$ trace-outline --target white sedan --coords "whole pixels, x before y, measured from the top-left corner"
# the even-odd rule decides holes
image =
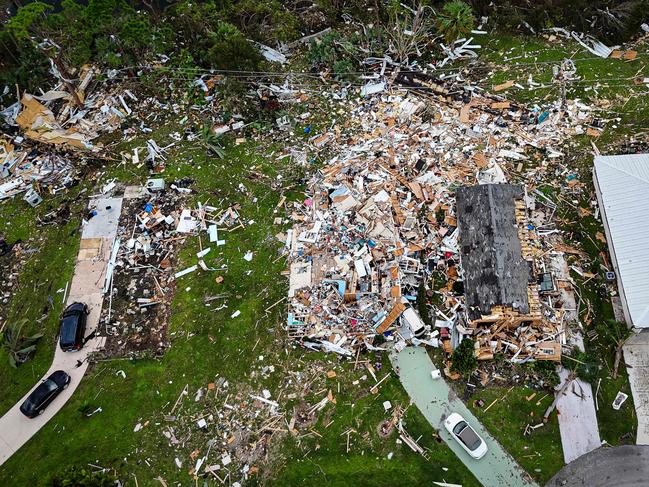
[[[444,422],[445,427],[449,432],[467,452],[472,457],[476,459],[482,458],[487,453],[487,446],[485,442],[463,418],[459,413],[451,413]]]

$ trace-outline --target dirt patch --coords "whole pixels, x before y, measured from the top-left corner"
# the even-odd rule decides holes
[[[134,357],[162,355],[169,346],[168,327],[171,301],[175,292],[174,269],[178,249],[186,237],[175,232],[182,204],[181,196],[174,192],[163,191],[144,197],[124,200],[118,230],[120,248],[116,262],[112,285],[102,312],[101,331],[108,338],[102,354],[107,357]]]

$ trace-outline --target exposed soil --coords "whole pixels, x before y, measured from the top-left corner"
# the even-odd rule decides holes
[[[178,216],[181,198],[175,193],[161,192],[146,198],[124,199],[118,233],[121,243],[113,279],[112,300],[108,299],[102,312],[101,332],[108,337],[103,354],[108,357],[160,356],[169,347],[168,328],[170,306],[175,290],[173,275],[177,251],[185,237],[175,234],[175,223],[169,224],[162,222],[143,230],[140,219],[153,213],[146,211],[147,205],[165,215]]]

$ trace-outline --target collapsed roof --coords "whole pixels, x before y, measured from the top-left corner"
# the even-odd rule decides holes
[[[460,187],[457,192],[457,208],[461,262],[464,273],[464,289],[468,316],[472,320],[491,313],[494,306],[499,305],[510,307],[525,315],[529,312],[528,295],[529,266],[522,256],[515,215],[515,199],[523,199],[523,189],[521,185],[501,184],[487,184],[483,185]]]

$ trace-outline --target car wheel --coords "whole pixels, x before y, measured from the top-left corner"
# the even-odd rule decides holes
[[[40,409],[42,410],[39,410],[38,415],[42,415],[44,413],[44,409]]]
[[[68,388],[69,384],[70,383],[66,383],[62,388],[64,390]]]

